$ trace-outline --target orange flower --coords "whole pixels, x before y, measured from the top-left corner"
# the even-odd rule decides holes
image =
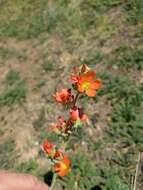
[[[85,64],[83,64],[79,67],[75,67],[73,68],[73,72],[71,76],[71,81],[75,83],[78,82],[79,76],[79,74],[84,73],[85,73],[91,69]]]
[[[76,83],[77,82],[78,82],[79,77],[73,74],[71,76],[71,81]]]
[[[65,176],[69,171],[70,164],[71,162],[67,155],[64,155],[63,158],[64,159],[62,159],[56,163],[55,163],[53,167],[56,173],[60,176]]]
[[[70,100],[72,96],[71,95],[71,89],[63,89],[59,92],[56,92],[56,94],[52,96],[54,96],[56,100],[56,101],[62,103],[66,103]]]
[[[96,95],[96,91],[99,87],[100,89],[101,83],[102,82],[98,79],[95,80],[94,78],[95,76],[95,72],[93,71],[88,71],[88,72],[80,74],[78,79],[77,86],[77,90],[82,93],[83,92],[85,92],[87,95],[92,97]]]
[[[77,108],[76,106],[70,110],[70,117],[72,121],[77,121],[79,119],[84,122],[86,122],[88,119],[87,115],[83,113],[81,108]]]
[[[48,154],[51,154],[53,150],[53,149],[55,146],[55,145],[49,142],[47,138],[43,143],[42,148],[44,151],[45,152]]]

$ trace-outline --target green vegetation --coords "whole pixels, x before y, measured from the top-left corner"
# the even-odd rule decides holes
[[[127,19],[128,19],[129,22],[135,24],[140,24],[138,23],[143,21],[143,17],[142,13],[143,9],[143,1],[141,0],[130,0],[130,2],[129,0],[125,6],[126,11],[127,10],[129,14]]]
[[[83,190],[90,189],[97,187],[104,190],[106,189],[109,190],[114,190],[118,189],[121,190],[125,190],[123,189],[129,190],[129,188],[127,184],[119,178],[119,172],[117,168],[115,167],[107,166],[93,164],[90,160],[91,158],[84,153],[79,150],[77,150],[77,152],[73,155],[72,156],[72,171],[67,177],[63,178],[61,178],[61,182],[63,186],[64,186],[66,190],[71,189],[75,189],[78,187]]]
[[[13,48],[10,48],[0,47],[0,65],[1,65],[3,66],[6,60],[10,60],[12,58],[16,58],[20,61],[25,61],[27,58],[26,52],[27,51],[23,50],[18,51]]]
[[[129,145],[130,144],[134,143],[136,144],[138,149],[140,149],[141,152],[142,150],[142,145],[143,141],[142,138],[143,132],[142,134],[143,128],[141,113],[141,107],[140,109],[135,107],[128,102],[122,101],[120,103],[115,105],[112,114],[111,112],[111,117],[112,121],[110,125],[111,128],[109,130],[110,135],[111,135],[113,140],[116,141],[118,139],[124,143]]]
[[[14,52],[13,49],[6,48],[0,47],[0,58],[5,59],[14,54],[12,53]]]
[[[34,175],[38,174],[37,173],[38,164],[35,162],[36,161],[31,159],[25,162],[23,162],[16,166],[16,170],[17,172],[30,173]]]
[[[16,53],[16,56],[18,60],[23,61],[27,60],[27,56],[25,48],[24,50],[22,50]]]
[[[46,84],[46,81],[45,80],[41,80],[39,81],[38,81],[35,88],[33,89],[38,89],[38,90]]]
[[[10,70],[7,75],[6,78],[5,84],[6,83],[8,85],[12,85],[18,81],[19,79],[20,81],[20,76],[18,72],[14,70]]]
[[[108,72],[102,72],[104,73],[100,73],[101,78],[103,78],[103,88],[100,90],[99,94],[102,95],[107,95],[109,100],[111,100],[111,103],[117,103],[120,101],[125,100],[125,101],[130,103],[134,106],[139,106],[143,100],[142,96],[143,92],[143,89],[141,84],[137,84],[132,80],[127,77],[123,76],[115,76]]]
[[[74,6],[66,1],[62,0],[55,2],[47,3],[47,0],[37,0],[36,3],[32,3],[32,0],[27,0],[24,2],[19,2],[15,1],[13,2],[7,1],[9,2],[5,2],[1,5],[0,24],[1,22],[0,29],[0,37],[16,37],[19,39],[24,39],[36,37],[41,33],[47,31],[51,31],[56,28],[59,27],[66,36],[72,34],[74,31],[73,30],[77,29],[83,33],[87,30],[89,26],[98,20],[100,11],[101,12],[106,9],[119,4],[122,3],[122,0],[118,0],[98,1],[100,0],[77,2]],[[10,16],[8,10],[13,10],[14,14]],[[3,18],[3,14],[6,12],[8,13]],[[89,19],[85,19],[85,17],[88,18]],[[97,10],[97,13],[94,11]]]
[[[102,60],[103,56],[99,51],[94,51],[96,52],[91,52],[85,57],[86,58],[81,61],[81,62],[86,64],[90,67],[94,66],[96,64]]]
[[[102,95],[106,94],[109,99],[110,100],[113,107],[113,111],[110,114],[111,120],[109,124],[109,134],[111,135],[111,139],[115,141],[118,141],[118,139],[123,142],[127,144],[132,144],[133,142],[138,145],[138,149],[140,147],[141,149],[142,139],[142,132],[143,126],[141,121],[142,121],[141,117],[143,101],[143,90],[142,85],[138,85],[134,83],[136,82],[131,81],[126,77],[122,77],[114,76],[108,73],[103,73],[101,74],[104,78],[104,86],[100,92],[98,92]]]
[[[51,59],[47,59],[49,60],[44,60],[43,65],[42,63],[42,67],[45,72],[52,71],[54,69],[53,62]]]
[[[10,70],[6,77],[5,83],[6,83],[5,89],[0,94],[0,106],[11,106],[16,103],[20,103],[21,101],[25,99],[26,95],[26,91],[25,84],[24,80],[21,80],[18,72],[14,70]]]
[[[135,25],[136,27],[136,32],[135,36],[137,36],[141,38],[142,38],[143,30],[143,13],[142,15],[143,7],[143,1],[141,0],[132,0],[128,1],[125,5],[125,10],[127,14],[126,16],[127,18],[128,23],[131,25]]]
[[[109,64],[114,65],[116,65],[120,67],[131,68],[143,69],[143,56],[142,51],[143,53],[143,48],[129,48],[125,46],[122,46],[114,50],[113,55],[111,58],[111,60],[109,60]]]
[[[10,138],[6,140],[2,143],[0,143],[0,169],[9,169],[14,167],[15,161],[15,157],[16,159],[14,151],[15,147],[15,143],[13,139],[11,138]]]
[[[42,129],[44,127],[45,121],[45,110],[43,107],[40,111],[38,118],[33,122],[33,127],[38,130]]]
[[[44,11],[44,10],[47,6],[47,1],[45,0],[39,0],[35,2],[34,4],[32,0],[28,0],[24,1],[9,1],[3,2],[3,3],[0,8],[1,12],[0,10],[0,35],[2,37],[12,37],[16,36],[19,39],[25,39],[33,37],[37,37],[40,33],[45,31],[46,30],[43,17]],[[14,12],[15,13],[11,15],[10,11]],[[42,11],[42,15],[41,13]]]

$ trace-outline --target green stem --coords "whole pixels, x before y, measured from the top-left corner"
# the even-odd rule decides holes
[[[53,190],[54,187],[56,183],[57,176],[58,175],[54,173],[52,181],[52,183],[49,190]]]
[[[62,144],[63,146],[64,152],[66,148],[69,141],[69,139],[65,141],[64,140]]]

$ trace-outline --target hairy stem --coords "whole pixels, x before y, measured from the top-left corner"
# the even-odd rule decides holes
[[[52,181],[52,183],[49,190],[53,190],[54,187],[56,183],[57,176],[58,175],[54,173]]]
[[[134,182],[133,190],[136,190],[137,180],[139,168],[141,155],[140,154],[139,152],[138,158],[138,162],[136,166],[136,170]]]

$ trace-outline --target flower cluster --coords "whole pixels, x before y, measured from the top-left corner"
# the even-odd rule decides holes
[[[80,94],[84,94],[90,97],[92,97],[96,95],[96,91],[101,87],[101,80],[96,78],[96,73],[84,64],[82,66],[74,68],[70,78],[72,86],[72,88],[66,88],[62,89],[54,94],[53,96],[55,101],[64,105],[68,108],[68,118],[65,119],[64,116],[59,116],[57,123],[51,124],[51,129],[52,131],[57,133],[60,137],[62,137],[64,143],[67,143],[70,136],[74,131],[76,128],[82,126],[82,124],[88,122],[88,116],[84,113],[84,109],[83,108],[78,106],[77,103]],[[67,154],[65,154],[65,150],[61,148],[57,148],[57,146],[56,145],[51,143],[46,139],[43,144],[42,147],[43,150],[48,156],[52,161],[53,165],[53,169],[59,176],[63,176],[67,174],[69,170],[70,166],[70,160]]]
[[[50,143],[48,139],[46,139],[41,146],[42,149],[52,161],[53,165],[53,168],[56,173],[60,176],[63,176],[67,174],[69,170],[70,162],[70,161],[69,157],[65,154],[63,153],[62,149],[58,149],[56,145],[51,143]]]

